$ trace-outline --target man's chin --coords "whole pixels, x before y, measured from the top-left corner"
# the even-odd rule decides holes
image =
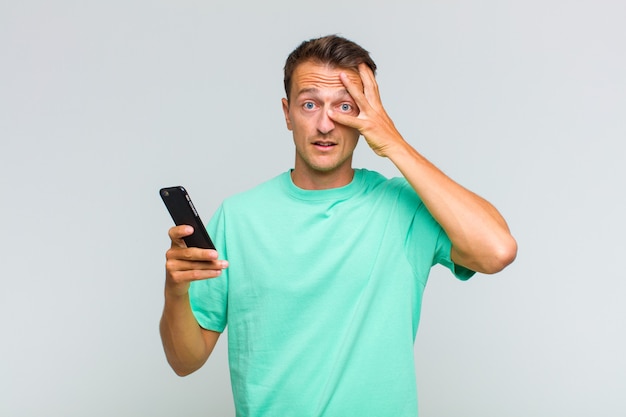
[[[309,170],[313,173],[320,175],[327,176],[333,175],[341,172],[345,170],[351,170],[351,165],[345,162],[339,163],[330,163],[322,164],[324,163],[312,164],[309,165]]]

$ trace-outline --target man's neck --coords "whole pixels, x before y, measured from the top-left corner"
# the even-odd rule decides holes
[[[298,187],[307,190],[322,190],[342,187],[348,185],[353,179],[355,170],[350,167],[334,171],[327,171],[329,172],[299,169],[297,167],[291,171],[291,176],[293,183]]]

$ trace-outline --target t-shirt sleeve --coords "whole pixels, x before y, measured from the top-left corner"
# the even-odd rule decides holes
[[[404,181],[400,197],[403,206],[409,208],[407,212],[410,224],[407,239],[408,256],[411,261],[417,276],[425,282],[429,269],[436,264],[440,264],[450,270],[459,280],[466,280],[472,277],[475,272],[454,263],[451,259],[451,241],[443,229],[432,216],[419,197],[408,183]]]
[[[444,230],[441,227],[437,241],[437,247],[434,262],[442,265],[449,269],[459,280],[467,280],[473,276],[475,272],[460,265],[455,264],[451,259],[451,242]]]
[[[201,327],[208,330],[219,332],[223,332],[227,324],[228,276],[228,269],[224,269],[219,277],[192,282],[189,290],[190,302],[193,314]],[[207,229],[214,243],[220,259],[227,259],[227,255],[225,225],[225,219],[223,206],[220,206],[207,225]]]

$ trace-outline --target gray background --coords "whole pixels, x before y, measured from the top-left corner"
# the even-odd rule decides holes
[[[224,416],[233,415],[224,338],[203,370],[181,380],[166,365],[158,334],[167,234],[171,222],[157,194],[161,186],[185,184],[206,221],[224,198],[289,169],[293,163],[293,146],[280,110],[284,57],[303,39],[339,32],[370,50],[380,69],[378,78],[385,105],[401,132],[415,147],[456,180],[492,201],[504,213],[521,248],[516,262],[498,276],[479,276],[463,284],[436,267],[427,286],[416,351],[421,416],[625,416],[626,372],[624,241],[625,221],[623,142],[626,138],[626,5],[622,0],[568,1],[562,0],[373,2],[369,1],[266,2],[156,1],[2,1],[0,8],[0,179],[1,183],[0,416]],[[389,161],[378,158],[361,142],[354,163],[391,176],[399,175]]]

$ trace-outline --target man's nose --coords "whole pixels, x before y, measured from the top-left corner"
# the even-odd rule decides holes
[[[328,116],[326,108],[320,112],[319,117],[317,123],[317,130],[322,134],[327,134],[331,132],[335,128],[335,124],[333,120]]]

